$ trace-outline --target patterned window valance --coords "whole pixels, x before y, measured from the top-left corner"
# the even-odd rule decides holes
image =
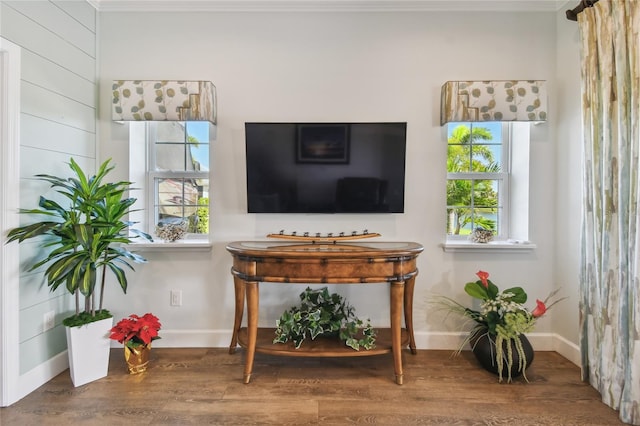
[[[212,82],[206,81],[161,81],[127,80],[114,80],[112,87],[112,120],[117,121],[209,121],[214,124],[216,123],[216,89]]]
[[[547,101],[546,82],[542,80],[504,80],[502,81],[448,81],[442,86],[441,95],[441,113],[440,124],[444,125],[448,122],[458,122],[507,121],[547,121]]]

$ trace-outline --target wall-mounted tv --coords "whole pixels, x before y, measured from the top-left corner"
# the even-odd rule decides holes
[[[249,213],[404,213],[406,136],[406,122],[328,123],[284,123],[246,122],[245,126],[246,144],[247,199]]]

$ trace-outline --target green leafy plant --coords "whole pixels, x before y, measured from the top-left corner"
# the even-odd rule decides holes
[[[556,295],[559,289],[552,292],[544,301],[536,299],[536,307],[529,311],[524,305],[529,297],[522,287],[512,287],[501,291],[489,278],[489,273],[481,270],[476,273],[479,279],[473,282],[466,283],[464,289],[469,296],[480,300],[480,310],[475,310],[464,306],[456,301],[446,297],[439,297],[437,302],[447,309],[474,321],[475,325],[461,347],[468,342],[474,343],[481,335],[487,335],[495,344],[495,357],[500,383],[502,379],[503,359],[508,367],[508,381],[511,382],[511,368],[513,364],[513,354],[511,350],[511,344],[507,344],[507,353],[503,354],[503,342],[513,343],[518,353],[521,364],[519,368],[525,378],[526,360],[523,347],[519,336],[532,330],[538,318],[542,317],[550,308],[564,298],[558,299],[550,303],[550,299]]]
[[[198,206],[196,214],[197,216],[197,233],[202,234],[209,234],[209,197],[200,197],[198,200]]]
[[[305,291],[300,294],[301,304],[285,311],[276,323],[276,336],[273,343],[285,343],[292,339],[296,349],[300,348],[304,340],[308,337],[314,340],[320,336],[336,336],[348,346],[355,350],[362,348],[368,350],[375,347],[376,333],[369,320],[365,321],[361,320],[355,316],[355,308],[347,303],[338,293],[330,294],[327,287],[314,290],[308,287]]]
[[[65,178],[44,174],[35,175],[38,179],[49,183],[66,201],[64,205],[41,196],[38,209],[21,209],[19,213],[43,216],[47,219],[9,230],[7,242],[16,241],[20,242],[37,237],[42,237],[42,247],[50,249],[46,255],[32,264],[29,272],[48,264],[44,274],[51,292],[63,284],[70,293],[75,295],[76,310],[74,315],[62,321],[67,326],[80,325],[112,316],[102,307],[107,271],[111,271],[125,294],[128,284],[124,267],[134,270],[130,262],[141,263],[147,260],[121,246],[130,243],[129,233],[135,237],[139,236],[151,241],[151,236],[130,227],[134,223],[123,220],[137,199],[124,197],[125,191],[130,189],[131,182],[122,181],[113,183],[106,183],[102,181],[114,167],[109,165],[110,160],[105,161],[94,176],[88,177],[72,158],[69,165],[73,173],[72,177]],[[96,285],[100,274],[100,307],[96,311]],[[84,308],[80,310],[80,295],[84,296]]]

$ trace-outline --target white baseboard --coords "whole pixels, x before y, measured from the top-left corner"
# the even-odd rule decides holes
[[[176,348],[197,347],[229,347],[232,334],[231,330],[162,330],[161,334],[162,338],[153,342],[154,347]],[[580,351],[577,345],[554,333],[531,333],[527,335],[535,351],[555,351],[576,365],[580,366]],[[468,333],[462,332],[415,332],[416,348],[428,350],[457,350],[463,342]],[[120,347],[122,346],[113,340],[112,347]]]
[[[207,347],[211,348],[220,347],[229,347],[232,334],[231,330],[166,330],[162,329],[160,333],[161,339],[153,341],[153,348],[194,348]],[[123,346],[115,340],[111,342],[111,348],[119,348]]]
[[[552,350],[557,352],[564,357],[576,365],[581,367],[581,353],[580,349],[578,345],[571,342],[565,338],[556,334],[554,337],[554,346]]]
[[[41,364],[19,377],[19,382],[17,400],[12,402],[13,403],[21,399],[61,373],[69,368],[68,352],[65,350],[42,364]]]
[[[580,366],[580,350],[578,346],[559,335],[554,333],[528,333],[527,336],[535,351],[555,351],[568,360],[578,366]],[[418,349],[439,350],[458,350],[463,343],[468,333],[462,332],[415,332],[416,346]]]

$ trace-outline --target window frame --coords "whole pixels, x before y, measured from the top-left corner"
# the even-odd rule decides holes
[[[497,215],[496,226],[498,230],[498,234],[494,236],[494,240],[503,241],[509,239],[510,229],[511,204],[510,200],[511,158],[512,149],[511,148],[513,138],[512,127],[509,122],[488,122],[490,123],[500,123],[501,143],[478,143],[472,144],[472,146],[487,145],[501,145],[500,166],[501,172],[447,172],[446,177],[446,182],[453,180],[468,180],[472,181],[485,180],[497,181],[498,185],[497,191],[498,195]],[[453,123],[448,123],[445,127],[445,137],[447,145],[447,150],[450,145],[448,140],[450,125],[469,125],[471,133],[474,127],[483,127],[483,122],[457,122]],[[446,230],[446,240],[450,242],[468,241],[469,235],[462,235],[450,234]],[[470,158],[470,162],[473,157],[473,148],[469,152]],[[447,202],[446,209],[450,208]]]
[[[146,181],[146,193],[147,197],[146,210],[146,218],[149,232],[155,236],[156,217],[158,217],[159,193],[157,189],[156,179],[207,179],[209,183],[209,192],[211,189],[211,168],[207,171],[192,171],[182,170],[178,171],[168,170],[164,170],[160,171],[156,170],[156,157],[157,138],[158,131],[157,127],[159,122],[151,121],[146,122],[146,150],[147,154]],[[211,230],[210,228],[207,234],[187,233],[184,238],[196,240],[201,239],[208,239]],[[209,203],[208,207],[209,225],[211,225],[211,197],[209,194]],[[209,146],[209,157],[211,157],[211,136],[207,142]],[[185,137],[187,136],[186,121],[183,121],[185,128]],[[183,145],[188,145],[188,141],[185,140]]]
[[[537,248],[536,244],[529,239],[529,198],[531,177],[530,172],[530,163],[533,154],[530,149],[533,142],[531,135],[532,130],[530,122],[508,122],[510,129],[510,153],[508,157],[510,162],[509,193],[508,205],[509,209],[509,221],[508,238],[504,240],[494,240],[489,243],[475,243],[469,240],[445,238],[444,242],[439,245],[444,251],[450,253],[470,253],[479,252],[496,254],[517,253],[532,251]],[[448,143],[448,126],[442,126],[443,133],[442,138]]]
[[[150,145],[149,124],[155,122],[147,121],[120,122],[123,132],[128,133],[128,139],[129,181],[134,183],[130,193],[131,197],[137,198],[136,207],[129,212],[129,219],[137,228],[146,232],[154,237],[154,241],[150,242],[136,238],[129,244],[133,249],[141,251],[210,251],[212,247],[211,240],[213,219],[212,214],[212,170],[203,172],[209,180],[209,234],[189,234],[182,239],[175,242],[166,242],[155,235],[154,217],[149,214],[154,207],[155,199],[154,195],[153,181],[149,181],[149,155]],[[212,149],[217,127],[209,122],[209,164],[212,164]]]

